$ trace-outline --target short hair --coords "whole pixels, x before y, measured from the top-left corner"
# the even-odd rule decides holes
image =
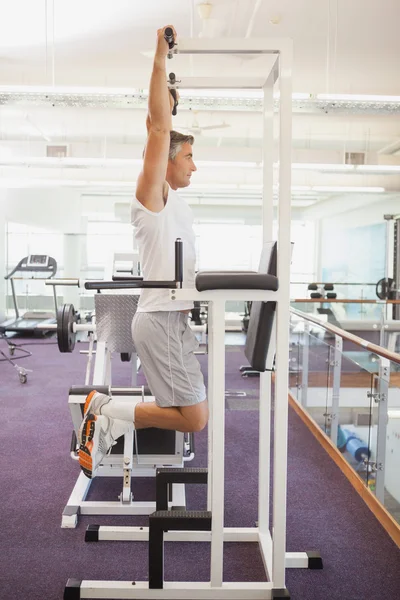
[[[171,129],[170,134],[169,160],[174,160],[182,148],[183,144],[186,143],[193,145],[194,141],[194,137],[191,135],[185,135]],[[142,154],[142,158],[144,158],[146,148],[145,144]]]
[[[183,144],[188,143],[193,146],[194,142],[194,137],[191,135],[185,135],[171,129],[170,134],[169,160],[174,160],[182,148]]]

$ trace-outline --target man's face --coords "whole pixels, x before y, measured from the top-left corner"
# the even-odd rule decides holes
[[[193,161],[192,146],[188,143],[184,143],[182,148],[173,161],[169,161],[168,168],[169,173],[177,189],[178,188],[183,188],[189,186],[192,173],[197,170],[197,169]]]

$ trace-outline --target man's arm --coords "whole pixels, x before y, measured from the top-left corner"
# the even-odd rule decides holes
[[[146,123],[147,135],[149,135],[151,127],[151,120],[149,112],[148,111],[146,119]],[[170,107],[171,114],[175,105],[175,101],[170,91],[169,95]],[[177,99],[179,99],[179,93],[176,89]]]
[[[157,46],[150,83],[149,94],[149,113],[146,123],[148,130],[148,138],[144,156],[143,169],[138,178],[136,190],[136,198],[147,208],[155,212],[160,212],[164,207],[163,189],[167,170],[170,139],[170,132],[172,125],[170,102],[170,95],[168,87],[165,62],[169,47],[164,37],[165,27],[157,31]],[[176,40],[176,33],[174,29],[174,35]]]

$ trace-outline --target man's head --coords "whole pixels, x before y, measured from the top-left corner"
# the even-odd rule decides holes
[[[170,144],[169,155],[166,179],[172,189],[184,188],[190,185],[190,178],[193,172],[197,170],[193,161],[192,148],[194,141],[193,135],[185,135],[175,131],[170,131]]]

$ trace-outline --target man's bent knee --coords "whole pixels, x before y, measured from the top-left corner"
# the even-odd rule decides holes
[[[207,424],[209,416],[208,404],[207,400],[195,405],[186,407],[180,408],[182,414],[188,422],[189,427],[188,432],[199,432],[203,430]]]

